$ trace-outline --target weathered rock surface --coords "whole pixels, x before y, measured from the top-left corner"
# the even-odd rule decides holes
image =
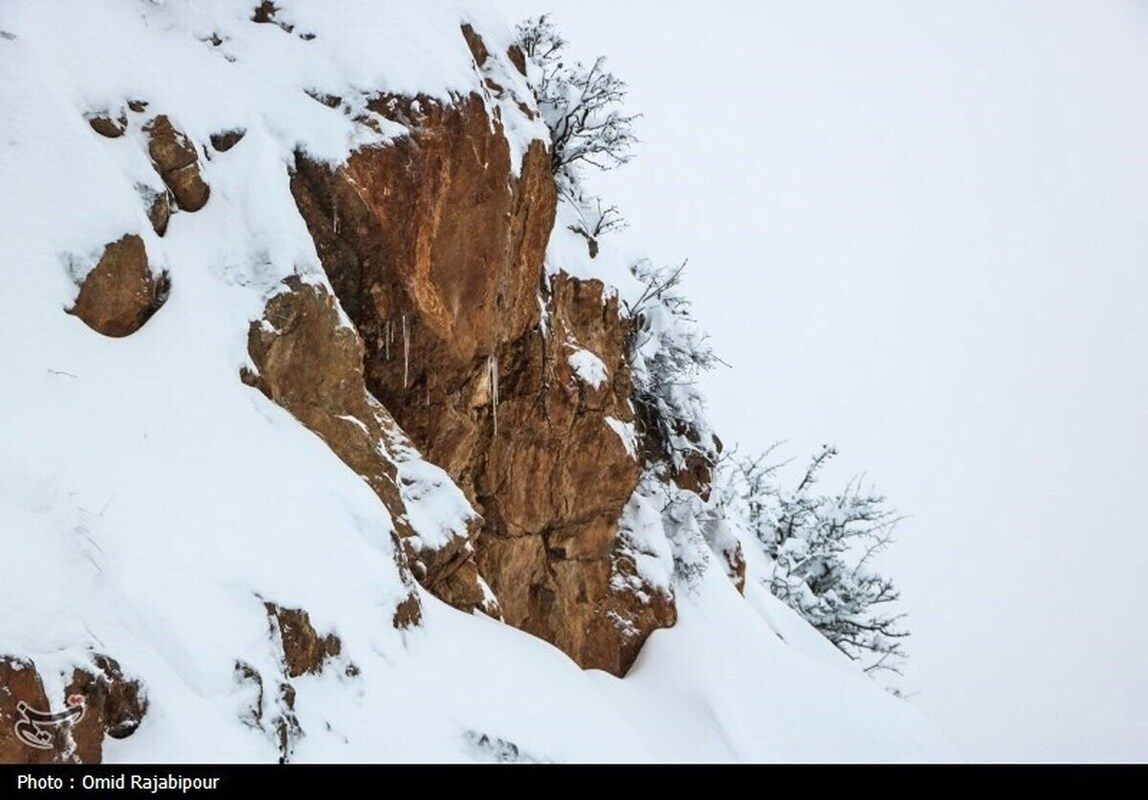
[[[301,609],[287,609],[266,601],[265,607],[274,630],[282,646],[287,676],[293,678],[306,674],[317,674],[321,672],[326,661],[341,654],[341,641],[333,634],[320,635],[316,632],[306,611]]]
[[[210,140],[214,149],[219,152],[227,152],[239,142],[242,140],[246,132],[241,129],[233,129],[210,135]]]
[[[172,212],[172,204],[173,200],[170,190],[152,194],[148,200],[148,208],[147,215],[155,233],[162,237],[166,232]]]
[[[211,189],[202,177],[197,150],[184,134],[176,129],[166,115],[159,115],[145,125],[144,130],[148,137],[149,154],[157,171],[174,196],[179,208],[191,212],[197,211],[207,204]]]
[[[15,727],[26,716],[18,709],[18,704],[23,703],[35,710],[47,711],[50,707],[39,675],[30,661],[6,656],[0,658],[0,763],[19,764],[36,764],[53,763],[60,755],[63,739],[62,730],[51,730],[53,747],[42,749],[31,747],[16,736]]]
[[[366,384],[430,461],[442,466],[467,494],[482,517],[481,534],[474,540],[479,570],[499,599],[506,621],[556,644],[582,665],[624,674],[649,632],[676,620],[672,597],[644,584],[617,537],[617,520],[637,484],[640,466],[608,419],[621,426],[634,421],[626,344],[630,324],[597,284],[560,276],[550,285],[543,272],[543,255],[554,221],[556,193],[545,146],[535,141],[515,166],[498,115],[492,119],[482,98],[474,94],[446,106],[427,98],[380,97],[370,109],[406,126],[412,133],[386,146],[362,149],[337,170],[297,157],[291,188],[339,301],[356,325],[366,350]],[[599,386],[580,379],[568,358],[583,348],[601,360],[609,377]],[[463,33],[479,67],[494,60],[479,36],[464,28]]]
[[[250,325],[248,350],[258,372],[244,372],[244,380],[261,391],[320,437],[342,461],[364,478],[393,516],[399,548],[407,564],[422,584],[456,606],[468,610],[479,608],[497,617],[498,607],[489,603],[475,567],[471,537],[477,530],[477,521],[439,548],[426,547],[410,523],[403,491],[413,482],[401,477],[403,459],[418,458],[414,447],[385,408],[366,391],[363,372],[363,345],[355,330],[343,324],[335,298],[322,288],[291,277],[284,290],[269,301],[263,319]],[[396,612],[395,625],[402,627],[418,619],[416,596]]]
[[[121,136],[125,133],[127,126],[127,118],[122,112],[118,115],[113,117],[109,114],[92,114],[87,117],[89,124],[95,132],[107,138],[117,138]]]
[[[32,661],[8,656],[0,656],[0,763],[33,764],[68,763],[101,763],[105,736],[120,739],[133,734],[147,712],[148,704],[146,695],[138,681],[125,677],[115,659],[99,654],[93,654],[90,667],[75,668],[62,696],[49,703],[40,674]],[[82,699],[83,713],[78,720],[66,719],[56,723],[41,723],[37,728],[44,736],[42,748],[31,746],[16,735],[16,725],[31,717],[30,712],[59,712],[65,705],[74,706],[76,699]]]
[[[112,243],[108,244],[97,264],[82,281],[77,299],[68,312],[78,317],[93,330],[110,337],[124,337],[136,332],[165,302],[171,286],[165,272],[158,275],[151,270],[143,241],[138,235],[128,235]]]

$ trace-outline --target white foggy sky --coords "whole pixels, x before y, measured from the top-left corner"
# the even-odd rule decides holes
[[[750,450],[787,438],[789,454],[802,456],[828,440],[841,448],[838,478],[863,470],[909,518],[884,563],[900,584],[913,631],[907,686],[921,693],[912,700],[972,760],[1148,760],[1147,532],[1143,512],[1148,476],[1148,269],[1148,3],[1040,0],[934,2],[497,0],[511,20],[549,10],[580,57],[603,53],[631,87],[632,107],[644,113],[638,160],[598,183],[633,223],[626,236],[661,262],[690,258],[689,291],[720,355],[734,366],[707,379],[714,420],[724,438]]]

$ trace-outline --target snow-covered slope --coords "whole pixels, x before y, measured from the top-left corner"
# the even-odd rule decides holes
[[[421,589],[422,623],[398,629],[391,619],[410,589],[396,560],[392,517],[367,484],[292,415],[238,379],[249,361],[248,332],[286,276],[327,287],[327,278],[288,185],[296,150],[322,162],[342,162],[357,148],[404,134],[402,127],[353,104],[376,91],[449,100],[481,89],[483,80],[458,29],[464,21],[479,31],[491,50],[506,51],[512,32],[477,3],[344,0],[280,1],[279,25],[252,23],[253,0],[9,0],[0,6],[0,241],[3,387],[0,391],[0,552],[7,567],[0,585],[0,655],[32,661],[57,708],[72,670],[104,652],[146,688],[149,710],[131,737],[104,742],[107,761],[275,760],[282,755],[272,684],[284,674],[282,647],[270,633],[265,603],[306,610],[317,631],[336,634],[342,647],[322,672],[292,677],[297,731],[291,760],[881,760],[950,758],[948,748],[910,706],[883,693],[759,585],[752,560],[744,599],[715,562],[677,590],[678,624],[653,633],[626,678],[580,669],[558,648],[481,614],[463,614]],[[170,298],[138,332],[123,338],[102,337],[66,311],[105,245],[131,233],[143,239],[152,268],[170,275]],[[149,158],[144,121],[158,112],[200,146],[200,168],[212,194],[202,211],[175,213],[163,237],[154,232],[141,197],[165,190]],[[507,102],[500,111],[516,165],[531,139],[546,137],[545,127]],[[147,111],[126,113],[127,133],[111,139],[95,133],[84,115],[111,114],[138,98]],[[243,143],[223,153],[204,146],[213,133],[244,129]],[[417,513],[452,525],[459,508],[428,501]],[[573,353],[587,381],[604,381],[602,363]],[[348,101],[341,110],[315,100],[329,95]],[[258,685],[243,679],[237,663],[263,677]]]

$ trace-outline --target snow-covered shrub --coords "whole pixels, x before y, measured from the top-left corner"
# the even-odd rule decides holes
[[[561,191],[573,200],[580,196],[580,172],[589,166],[603,171],[624,164],[632,158],[632,147],[637,142],[633,124],[639,115],[625,113],[622,109],[627,91],[626,84],[606,68],[606,58],[600,56],[588,67],[567,57],[566,44],[547,15],[522,22],[518,27],[518,43],[530,65],[530,77],[540,112],[551,132],[552,144],[551,155],[553,171]]]
[[[706,415],[705,401],[698,384],[699,374],[721,363],[692,314],[690,301],[681,293],[680,284],[686,263],[673,267],[656,268],[648,259],[633,263],[631,270],[644,287],[642,294],[632,301],[624,301],[626,312],[634,321],[630,351],[634,387],[633,400],[643,434],[652,440],[650,451],[668,460],[675,470],[681,470],[692,453],[712,461],[716,447]]]
[[[892,533],[900,518],[886,506],[886,498],[863,488],[860,479],[851,480],[840,492],[824,495],[815,490],[820,471],[838,451],[827,445],[814,456],[795,488],[781,487],[776,480],[780,464],[768,463],[769,453],[752,458],[729,459],[742,495],[746,525],[770,557],[770,571],[765,580],[773,594],[788,604],[848,656],[863,663],[866,672],[897,671],[904,658],[903,641],[909,634],[902,626],[904,615],[889,608],[900,596],[892,581],[870,568],[871,559],[892,541]]]

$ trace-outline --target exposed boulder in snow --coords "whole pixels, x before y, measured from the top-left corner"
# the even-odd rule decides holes
[[[166,115],[159,115],[145,125],[144,130],[148,137],[148,150],[153,163],[181,209],[191,212],[197,211],[207,204],[211,189],[202,177],[196,148],[183,133],[176,129]]]
[[[210,140],[213,148],[218,152],[227,152],[245,137],[245,131],[240,128],[223,131],[211,135]]]
[[[89,124],[95,132],[107,138],[117,138],[123,135],[127,128],[127,116],[120,112],[116,117],[109,114],[92,114],[87,116]]]
[[[148,710],[148,698],[139,681],[125,677],[117,661],[104,655],[93,654],[91,667],[75,668],[65,692],[66,698],[83,697],[86,710],[84,717],[75,724],[72,731],[72,737],[76,745],[75,756],[81,763],[96,763],[102,760],[103,735],[116,739],[126,738],[136,731]]]
[[[140,192],[147,208],[147,217],[156,235],[162,237],[166,233],[173,211],[174,198],[169,190],[165,188],[161,191],[153,190],[145,186],[140,186]]]
[[[134,733],[149,708],[147,696],[138,680],[125,677],[118,663],[110,657],[92,652],[86,663],[73,665],[71,675],[41,673],[32,660],[0,655],[0,763],[101,763],[105,736],[122,740]],[[46,689],[45,683],[60,690],[61,697]]]
[[[133,233],[107,245],[97,263],[80,282],[80,290],[74,304],[68,311],[97,332],[109,337],[124,337],[136,332],[166,301],[170,285],[166,273],[157,274],[151,269],[143,240]]]
[[[265,608],[282,645],[287,674],[291,679],[306,674],[319,674],[328,659],[338,656],[342,648],[340,639],[332,633],[321,635],[315,630],[306,611],[301,609],[287,609],[270,602],[265,602]]]
[[[461,27],[461,31],[475,61],[480,68],[485,65],[489,57],[489,53],[482,38],[469,23],[464,23]]]

